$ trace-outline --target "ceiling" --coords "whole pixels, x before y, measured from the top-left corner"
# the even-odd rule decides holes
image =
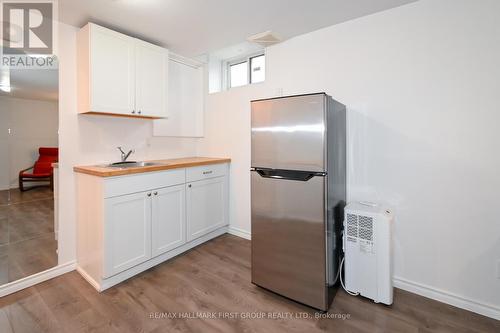
[[[59,20],[74,26],[81,27],[90,21],[166,47],[185,56],[195,56],[243,42],[248,36],[265,31],[270,30],[285,39],[356,18],[416,1],[415,0],[245,0],[78,0],[59,0]]]
[[[81,28],[90,21],[166,47],[182,55],[194,57],[208,52],[219,51],[227,52],[244,44],[247,37],[261,32],[270,30],[284,40],[289,38],[325,27],[416,1],[415,0],[241,0],[64,0],[59,0],[59,21]],[[13,90],[9,93],[0,91],[0,95],[5,95],[21,98],[48,100],[58,100],[58,70],[11,70],[10,75],[10,83]]]
[[[11,91],[9,92],[0,91],[0,96],[6,96],[29,99],[53,101],[58,101],[58,69],[20,69],[14,70],[10,69],[10,83]]]

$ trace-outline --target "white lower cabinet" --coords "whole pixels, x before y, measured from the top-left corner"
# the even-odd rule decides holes
[[[228,224],[228,163],[181,169],[106,178],[84,174],[77,174],[78,209],[77,250],[77,269],[99,292],[225,232]]]
[[[185,223],[185,184],[169,187],[153,191],[152,208],[152,255],[157,256],[184,244],[186,242]]]
[[[207,233],[227,224],[226,207],[227,186],[226,177],[219,177],[192,182],[187,184],[187,217],[188,241],[193,240]]]
[[[104,278],[114,275],[150,259],[151,255],[151,200],[146,192],[126,195],[105,199],[105,208],[104,253]]]

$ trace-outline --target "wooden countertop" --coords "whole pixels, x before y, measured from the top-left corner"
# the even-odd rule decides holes
[[[189,157],[185,158],[146,161],[144,162],[152,162],[157,164],[150,166],[127,168],[122,168],[108,167],[104,165],[84,166],[76,166],[73,168],[75,172],[87,174],[102,177],[111,177],[125,175],[142,173],[158,171],[181,168],[215,164],[228,163],[232,160],[229,158],[220,158],[198,157]]]

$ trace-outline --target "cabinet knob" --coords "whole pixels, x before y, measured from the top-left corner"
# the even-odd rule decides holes
[[[141,114],[141,110],[140,111],[139,109],[138,114]]]
[[[157,194],[158,196],[158,192],[154,191],[156,192],[152,193],[156,196]]]
[[[187,186],[190,188],[193,186],[190,184]]]
[[[152,194],[151,193],[147,193],[147,196],[150,197],[151,197]]]
[[[132,114],[135,114],[135,110],[134,111],[133,109]]]

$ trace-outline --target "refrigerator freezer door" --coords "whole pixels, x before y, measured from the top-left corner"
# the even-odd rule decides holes
[[[252,282],[260,286],[307,305],[323,310],[328,308],[326,275],[325,216],[324,198],[326,177],[315,176],[306,180],[288,180],[264,177],[256,171],[251,171],[252,200]]]
[[[251,151],[252,157],[251,166],[256,167],[289,170],[298,170],[322,172],[326,171],[325,154],[325,106],[326,94],[314,94],[282,98],[253,101],[251,107],[252,140]]]

